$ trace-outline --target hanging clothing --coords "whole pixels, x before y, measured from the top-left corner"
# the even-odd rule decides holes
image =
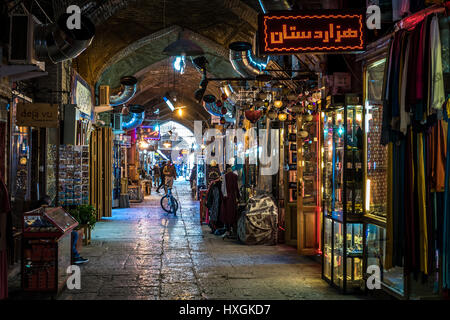
[[[425,182],[424,143],[424,138],[422,133],[418,133],[417,140],[417,157],[418,161],[417,166],[418,166],[417,171],[418,175],[417,178],[418,186],[417,184],[418,192],[418,211],[419,215],[420,253],[420,269],[424,274],[428,274],[428,240],[426,206],[426,191]]]
[[[431,173],[430,188],[431,192],[443,192],[445,187],[445,165],[447,150],[447,134],[448,126],[447,122],[443,120],[438,120],[437,125],[432,128],[432,137],[431,141],[432,145],[431,151],[429,152],[431,156]]]
[[[445,183],[443,219],[442,242],[442,273],[443,289],[450,290],[450,169],[450,148],[447,148],[446,162]],[[450,99],[447,99],[446,106],[444,116],[445,121],[449,122]],[[450,142],[450,130],[447,130],[447,147]]]
[[[213,183],[210,187],[207,194],[207,201],[206,205],[208,209],[210,222],[211,222],[211,229],[212,227],[214,233],[217,226],[221,212],[220,212],[222,200],[221,185],[220,179],[219,181]]]
[[[0,178],[0,300],[8,298],[8,272],[7,249],[8,237],[10,237],[7,226],[8,217],[10,214],[11,207],[10,204],[8,191],[6,186]]]
[[[237,202],[240,197],[238,183],[238,177],[235,173],[231,172],[227,172],[224,177],[226,178],[224,183],[226,192],[227,195],[223,198],[221,214],[221,220],[224,224],[232,226],[236,224],[238,219],[237,208]]]
[[[403,65],[401,71],[401,80],[399,97],[400,121],[400,130],[405,136],[407,133],[407,129],[410,123],[410,118],[409,109],[407,109],[406,103],[407,81],[408,72],[409,54],[410,48],[411,46],[410,35],[406,33],[405,38],[405,44],[406,42],[405,49],[403,55]]]
[[[445,100],[444,83],[442,62],[441,47],[440,35],[439,26],[439,20],[437,16],[433,16],[431,20],[430,31],[430,43],[429,48],[431,48],[431,58],[430,75],[429,102],[430,108],[438,109],[442,109],[442,106]]]

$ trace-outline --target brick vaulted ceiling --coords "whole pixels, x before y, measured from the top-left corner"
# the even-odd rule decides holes
[[[93,14],[96,25],[96,35],[90,47],[75,60],[74,65],[79,73],[93,86],[108,85],[113,89],[120,87],[120,77],[133,74],[139,81],[139,88],[133,103],[140,103],[150,109],[155,108],[159,98],[169,90],[175,92],[185,103],[194,107],[187,117],[194,119],[209,118],[209,114],[194,101],[193,95],[201,79],[201,75],[194,69],[188,58],[186,72],[182,75],[174,74],[170,59],[162,53],[163,49],[178,38],[179,32],[183,30],[184,36],[201,46],[209,62],[208,69],[209,76],[222,77],[234,77],[238,75],[232,68],[228,60],[228,44],[234,41],[245,41],[252,42],[257,28],[257,9],[251,1],[237,0],[116,0],[108,0]],[[218,94],[217,83],[211,82],[208,87],[208,93]],[[161,105],[162,116],[171,116],[166,113]]]

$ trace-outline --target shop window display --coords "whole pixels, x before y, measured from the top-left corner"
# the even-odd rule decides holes
[[[363,110],[359,96],[355,95],[329,96],[323,117],[324,125],[324,147],[323,154],[324,164],[323,183],[324,187],[323,194],[323,247],[324,252],[323,259],[323,278],[344,292],[353,289],[359,289],[362,282],[363,240],[363,225],[361,221],[363,210],[363,176],[362,172],[363,138],[362,128],[363,118]]]
[[[320,113],[309,111],[304,114],[297,117],[297,131],[296,144],[298,156],[297,173],[299,186],[297,207],[299,212],[299,230],[298,253],[305,255],[313,255],[319,253],[321,248],[320,231],[320,213],[321,199],[320,195],[321,185],[320,151],[321,139]]]
[[[366,162],[365,199],[365,206],[366,214],[385,219],[387,210],[387,147],[380,144],[381,139],[383,107],[381,101],[383,80],[386,58],[368,64],[365,74],[366,87],[367,89],[365,102],[365,115],[366,153],[367,157]]]

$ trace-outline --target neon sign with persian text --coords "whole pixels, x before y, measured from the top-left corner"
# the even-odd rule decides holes
[[[286,54],[310,52],[355,52],[364,50],[364,44],[365,33],[364,24],[364,16],[362,13],[334,11],[319,11],[315,13],[276,12],[260,15],[259,20],[260,52],[264,54]]]

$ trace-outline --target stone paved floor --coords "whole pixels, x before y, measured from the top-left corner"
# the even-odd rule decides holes
[[[181,204],[181,213],[176,217],[164,214],[159,204],[160,195],[154,193],[142,203],[133,205],[131,209],[113,209],[113,216],[98,223],[93,232],[91,245],[83,248],[82,256],[91,259],[89,263],[82,266],[82,290],[64,290],[59,299],[183,299],[358,299],[362,296],[341,295],[321,279],[321,265],[309,258],[297,255],[296,250],[285,245],[271,246],[246,246],[234,240],[224,240],[211,234],[208,227],[199,225],[199,203],[191,200],[187,183],[176,182],[176,188]]]

